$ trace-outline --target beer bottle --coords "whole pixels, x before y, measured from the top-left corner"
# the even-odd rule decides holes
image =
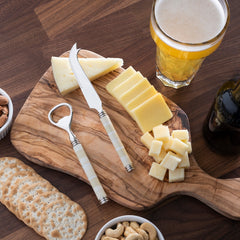
[[[203,125],[203,134],[212,149],[221,154],[240,154],[240,78],[238,81],[232,80],[227,81],[222,85],[218,91],[213,104]]]

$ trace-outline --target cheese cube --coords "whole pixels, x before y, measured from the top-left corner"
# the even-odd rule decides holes
[[[175,170],[178,165],[181,161],[181,159],[174,153],[169,151],[164,158],[160,164],[162,166],[165,168],[166,168],[173,171],[174,170]]]
[[[151,86],[149,82],[146,78],[143,78],[143,79],[133,86],[131,87],[125,92],[119,96],[116,96],[116,97],[123,106],[125,107],[127,103],[142,92],[147,88],[150,86]]]
[[[164,178],[166,173],[167,169],[159,165],[158,163],[154,162],[153,162],[150,169],[149,174],[149,175],[162,181],[163,181]]]
[[[173,130],[171,135],[172,135],[173,138],[177,138],[182,141],[187,142],[189,139],[189,134],[188,130]]]
[[[169,148],[169,149],[176,153],[181,154],[179,155],[184,155],[184,154],[187,150],[188,149],[188,145],[184,143],[180,140],[176,138],[174,138],[173,137],[172,142]]]
[[[148,132],[147,132],[143,135],[142,135],[140,139],[143,144],[149,149],[150,149],[152,141],[154,140],[153,136]]]
[[[131,100],[131,101],[126,104],[126,108],[128,112],[129,112],[136,107],[142,103],[149,98],[155,95],[157,92],[153,86],[152,85],[150,86],[138,95]]]
[[[117,86],[112,90],[112,94],[117,98],[122,94],[129,90],[131,88],[136,84],[140,82],[144,78],[140,72],[137,72],[135,73],[128,78]]]
[[[114,79],[106,85],[106,88],[109,93],[112,94],[112,91],[113,89],[124,81],[126,80],[135,73],[136,73],[136,72],[132,66],[129,67],[121,73]]]
[[[154,160],[158,163],[161,163],[164,158],[165,157],[167,153],[163,147],[162,146],[160,154],[157,156],[153,156]]]
[[[143,133],[150,131],[156,126],[161,124],[167,121],[173,117],[172,113],[165,101],[160,93],[157,93],[157,94],[147,100],[132,110],[130,111],[133,113],[134,119],[137,123]]]
[[[190,163],[188,155],[188,152],[186,151],[183,156],[179,156],[181,159],[181,161],[178,166],[180,168],[189,168],[190,167]]]
[[[192,146],[191,142],[188,141],[186,144],[188,145],[187,151],[189,154],[192,153]]]
[[[173,139],[173,138],[171,135],[168,140],[169,141],[164,142],[163,147],[165,150],[166,151],[168,151],[172,143]]]
[[[184,181],[185,171],[184,173],[184,168],[176,168],[174,171],[170,170],[169,171],[169,182],[177,182]]]
[[[154,140],[153,140],[150,147],[149,154],[151,156],[158,156],[160,154],[163,143],[162,141]]]
[[[64,95],[71,92],[76,89],[80,87],[79,86],[70,66],[69,59],[66,57],[52,57],[51,60],[53,74],[55,81],[60,93]],[[91,81],[112,71],[122,66],[123,64],[123,60],[119,58],[79,58],[78,60],[87,76]]]
[[[170,137],[170,134],[168,126],[162,125],[163,124],[159,125],[153,128],[153,134],[155,139],[163,141],[164,143],[168,141]]]

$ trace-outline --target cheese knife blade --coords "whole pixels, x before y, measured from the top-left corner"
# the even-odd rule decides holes
[[[75,43],[71,49],[70,51],[69,58],[70,65],[74,74],[74,75],[87,102],[89,107],[97,110],[101,121],[108,135],[124,166],[128,172],[132,171],[133,170],[133,166],[131,161],[118,135],[109,117],[102,107],[102,103],[100,98],[81,66],[78,60],[78,53],[80,49],[77,49],[77,44]]]

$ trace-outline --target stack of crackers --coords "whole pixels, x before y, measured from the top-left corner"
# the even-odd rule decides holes
[[[69,239],[80,240],[86,231],[87,225],[87,219],[84,210],[79,205],[68,198],[67,196],[60,192],[46,180],[39,175],[30,167],[26,165],[21,161],[15,158],[6,157],[4,158],[0,158],[0,201],[14,214],[27,225],[34,229],[40,235],[47,239],[53,240],[62,239],[66,240]]]

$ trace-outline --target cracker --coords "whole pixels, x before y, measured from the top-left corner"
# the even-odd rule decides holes
[[[17,202],[18,202],[19,197],[24,190],[25,189],[35,183],[46,182],[48,181],[42,178],[38,175],[36,174],[32,174],[34,175],[30,175],[24,176],[26,177],[12,179],[12,183],[10,187],[8,189],[7,197],[4,197],[3,195],[3,201],[4,203],[10,211],[14,213],[17,217],[19,217],[18,206]]]
[[[41,231],[40,223],[42,211],[43,213],[48,206],[48,205],[58,200],[70,200],[66,195],[60,192],[56,192],[48,191],[49,192],[44,192],[44,193],[35,198],[31,205],[30,212],[30,225],[34,228],[36,232],[40,233]]]
[[[68,239],[74,240],[78,240],[82,239],[87,227],[87,222],[85,213],[81,207],[76,203],[70,200],[58,200],[48,205],[48,206],[45,210],[41,215],[41,220],[40,224],[42,229],[41,234],[46,238],[50,240],[58,240],[62,239],[64,240]]]
[[[30,225],[30,218],[31,204],[34,200],[36,197],[45,192],[50,191],[56,191],[58,190],[54,187],[48,182],[43,182],[41,183],[36,183],[26,188],[25,191],[20,194],[17,203],[18,210],[19,216],[24,223],[28,225]]]
[[[1,169],[7,166],[8,164],[15,163],[19,162],[19,160],[15,158],[5,157],[1,158],[0,159],[0,169]]]

